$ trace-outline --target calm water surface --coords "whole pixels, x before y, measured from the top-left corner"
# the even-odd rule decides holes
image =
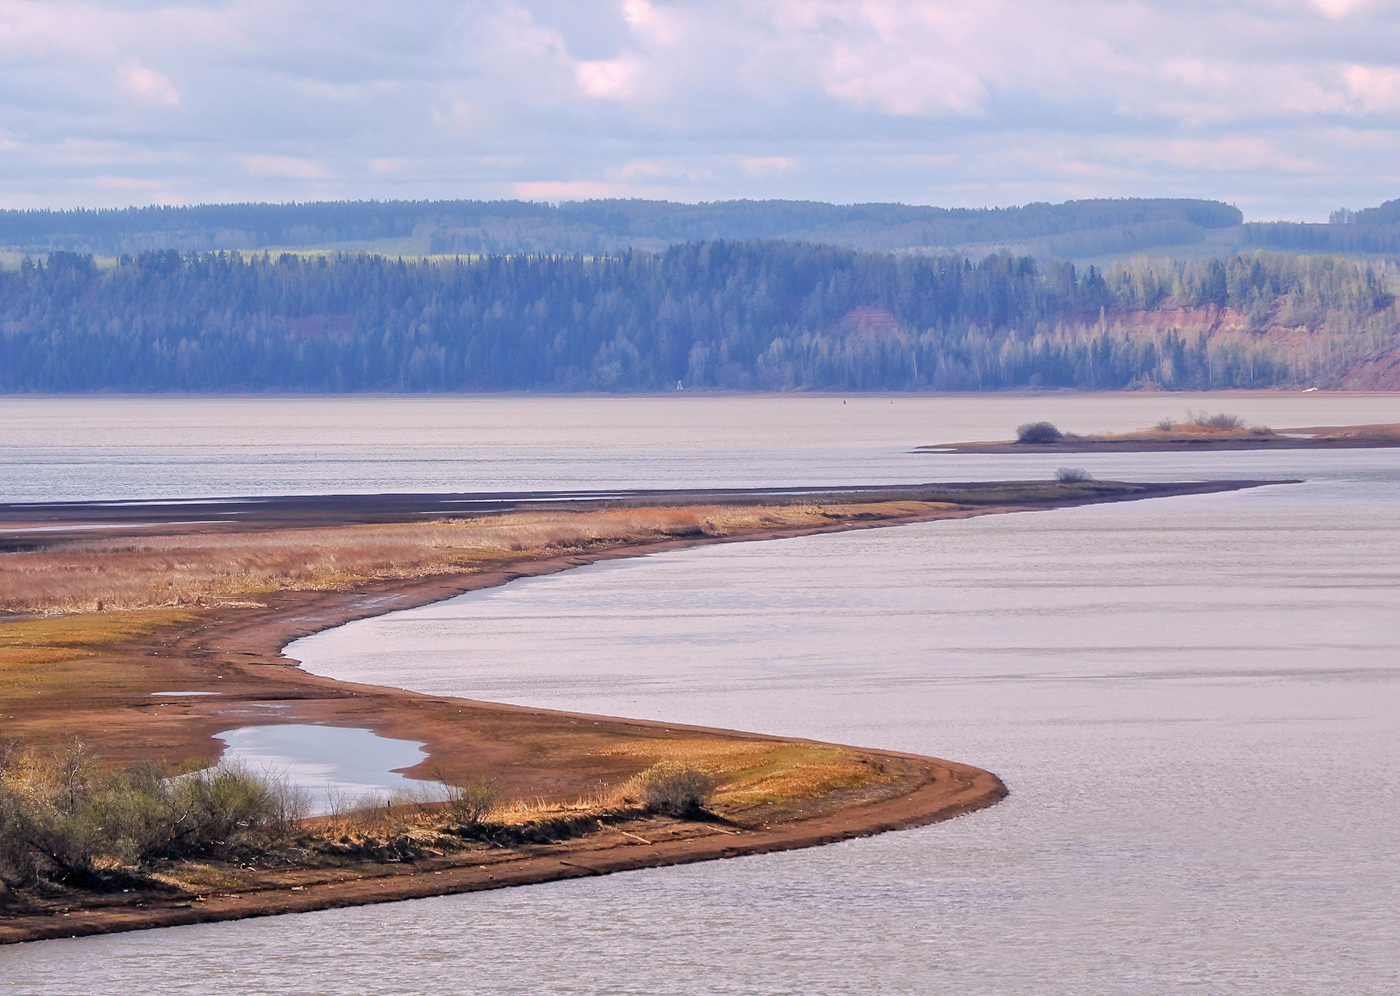
[[[869,397],[781,396],[741,397],[437,397],[225,398],[139,397],[41,398],[0,396],[0,501],[135,499],[282,494],[845,484],[965,479],[963,458],[912,455],[910,447],[934,442],[1010,438],[1017,424],[1048,417],[1068,432],[1136,429],[1193,409],[1230,410],[1260,424],[1283,426],[1400,421],[1400,396],[1262,395],[1137,395]],[[1053,473],[1055,459],[1030,457],[1004,460],[1000,475]]]
[[[300,789],[310,816],[351,808],[359,801],[383,800],[399,792],[422,792],[440,784],[405,778],[398,770],[418,764],[424,758],[423,743],[379,736],[368,730],[312,725],[279,724],[240,727],[217,734],[226,747],[221,760],[264,773]]]
[[[1306,478],[1306,483],[1228,494],[1045,512],[674,552],[591,567],[355,624],[299,642],[291,651],[320,673],[490,699],[792,734],[950,756],[997,770],[1014,791],[1005,804],[946,824],[811,850],[467,896],[0,949],[0,985],[28,993],[128,993],[135,981],[151,991],[202,993],[538,993],[1253,994],[1391,994],[1400,990],[1400,867],[1400,460],[1386,451],[1098,457],[1101,476],[1269,476]],[[1023,475],[1001,459],[964,458],[957,469],[989,477]],[[1374,400],[1369,421],[1394,420],[1395,400]],[[1026,401],[998,398],[1013,426]],[[872,467],[894,449],[865,446]]]

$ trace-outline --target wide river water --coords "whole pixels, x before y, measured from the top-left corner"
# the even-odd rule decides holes
[[[910,455],[910,443],[1005,437],[1017,422],[1046,417],[1074,430],[1140,427],[1189,407],[1225,407],[1274,426],[1400,420],[1400,398],[1130,396],[867,399],[491,399],[480,401],[165,401],[106,400],[105,418],[154,421],[102,443],[94,421],[72,423],[63,444],[46,413],[32,408],[30,442],[16,441],[17,410],[58,402],[0,400],[0,442],[12,455],[11,496],[148,497],[159,494],[462,489],[500,485],[552,487],[1041,477],[1065,461],[1120,478],[1287,477],[1305,482],[1234,493],[1001,516],[672,552],[585,568],[347,626],[297,642],[289,651],[318,673],[486,699],[788,734],[940,755],[999,772],[1013,792],[1000,806],[940,825],[809,850],[456,897],[0,949],[0,988],[23,993],[193,993],[846,994],[1269,994],[1390,996],[1400,981],[1400,452],[1381,450],[1076,457]],[[287,447],[337,453],[341,476],[296,487]],[[377,428],[357,458],[354,428],[295,444],[293,418],[323,426],[354,411]],[[471,408],[434,462],[418,417],[446,415]],[[426,478],[387,477],[394,431]],[[278,424],[276,439],[238,443],[227,425]],[[214,436],[184,440],[163,421],[176,412]],[[136,456],[164,452],[173,457],[145,483]],[[246,406],[217,433],[207,406]],[[242,445],[248,458],[233,471],[216,458]],[[491,477],[491,452],[520,459]]]

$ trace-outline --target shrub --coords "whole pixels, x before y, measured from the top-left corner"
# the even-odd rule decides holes
[[[171,779],[160,778],[155,773],[139,775],[146,783],[124,797],[151,810],[150,829],[137,858],[143,860],[159,857],[221,856],[269,846],[285,834],[303,814],[303,801],[285,785],[239,766],[222,765]]]
[[[1056,472],[1056,480],[1061,483],[1079,483],[1091,481],[1095,478],[1086,470],[1079,468],[1065,468],[1061,467]]]
[[[495,809],[497,801],[496,791],[491,785],[484,783],[448,784],[444,801],[447,812],[459,823],[469,826],[476,826],[486,821]]]
[[[1245,427],[1246,423],[1242,417],[1228,413],[1208,413],[1204,411],[1194,411],[1186,413],[1190,423],[1200,427],[1221,430],[1237,430]]]
[[[79,742],[54,753],[11,750],[0,756],[0,877],[21,884],[48,878],[90,888],[120,883],[112,867],[140,865],[161,858],[232,855],[271,846],[301,817],[301,798],[280,782],[228,765],[182,775],[155,764],[122,769],[99,764]]]
[[[717,786],[717,778],[709,772],[673,761],[662,761],[638,774],[624,789],[627,794],[636,796],[648,810],[675,816],[694,815],[703,812]]]
[[[1052,423],[1045,421],[1022,424],[1017,430],[1017,443],[1024,444],[1044,444],[1056,442],[1062,439],[1064,435]]]

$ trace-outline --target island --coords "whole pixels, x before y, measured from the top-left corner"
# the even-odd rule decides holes
[[[308,673],[281,652],[292,640],[344,623],[599,561],[705,544],[744,542],[975,516],[1225,491],[1275,482],[1227,481],[1157,484],[1075,480],[862,487],[453,495],[364,495],[0,505],[0,823],[0,943],[232,919],[464,892],[802,847],[932,823],[994,804],[1008,793],[997,775],[956,761],[784,737],[520,707],[338,681]],[[425,760],[405,772],[425,785],[423,793],[358,803],[310,816],[298,807],[295,792],[266,775],[218,767],[224,731],[259,724],[319,724],[421,742]]]
[[[916,447],[918,452],[981,453],[1054,452],[1069,453],[1289,449],[1344,449],[1400,446],[1400,423],[1341,426],[1319,426],[1278,429],[1248,425],[1241,417],[1227,413],[1190,412],[1184,421],[1166,419],[1151,427],[1128,432],[1083,435],[1064,432],[1048,421],[1028,422],[1018,427],[1015,440],[1006,440],[932,444]]]

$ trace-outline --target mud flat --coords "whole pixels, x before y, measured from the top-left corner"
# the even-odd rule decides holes
[[[1270,482],[1154,484],[1021,482],[804,491],[647,493],[601,496],[510,496],[508,509],[442,509],[443,496],[279,499],[263,517],[245,507],[234,521],[190,523],[189,509],[152,504],[144,514],[126,505],[119,523],[97,506],[6,507],[0,515],[0,539],[11,543],[0,561],[0,596],[15,615],[0,627],[0,736],[28,745],[55,745],[76,736],[112,762],[217,760],[223,731],[258,724],[316,724],[353,728],[424,743],[425,758],[409,776],[491,784],[502,799],[534,805],[525,816],[448,846],[407,845],[337,856],[280,854],[275,861],[204,862],[196,869],[172,868],[163,887],[101,892],[62,887],[10,896],[0,915],[0,943],[108,932],[424,897],[808,846],[935,822],[993,804],[1007,793],[996,775],[951,761],[777,737],[510,706],[341,682],[308,674],[280,652],[292,640],[350,621],[594,562],[710,543],[747,541],[969,516],[1232,490]],[[677,760],[715,772],[722,784],[707,812],[678,817],[618,805],[588,804],[659,761]],[[338,551],[338,572],[299,573],[272,556],[297,566],[325,548]],[[36,590],[36,576],[73,578],[67,587]],[[184,580],[177,590],[168,579],[177,560]]]

